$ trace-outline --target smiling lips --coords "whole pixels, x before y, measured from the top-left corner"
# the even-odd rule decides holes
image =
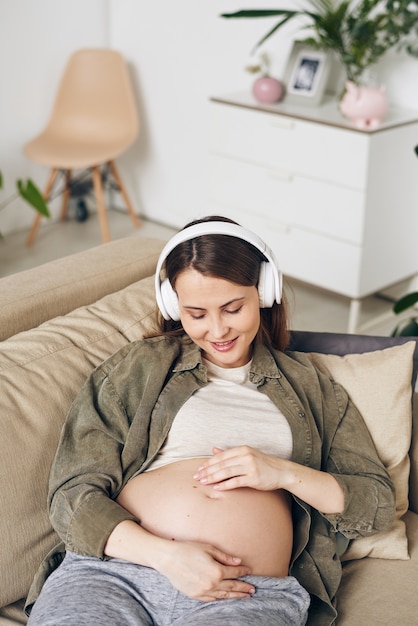
[[[231,340],[222,342],[210,342],[212,347],[219,352],[226,352],[232,349],[235,345],[238,339],[239,338],[236,338]]]

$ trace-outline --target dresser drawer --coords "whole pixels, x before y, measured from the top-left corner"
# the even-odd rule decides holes
[[[214,213],[228,216],[247,228],[254,231],[269,245],[276,255],[279,265],[285,275],[334,292],[352,298],[362,297],[360,279],[362,247],[294,227],[286,226],[274,219],[247,213],[241,210],[231,208],[211,201],[210,210]]]
[[[367,179],[368,135],[275,114],[258,111],[250,111],[243,108],[215,103],[211,104],[211,129],[209,142],[210,152],[233,157],[246,161],[280,168],[290,172],[294,175],[304,175],[327,182],[332,182],[358,189],[365,189]]]
[[[292,227],[296,226],[309,231],[316,232],[341,240],[357,244],[362,244],[364,217],[364,192],[334,184],[328,184],[281,169],[264,165],[255,165],[229,158],[216,155],[209,155],[209,196],[216,202],[230,208],[241,208],[247,212],[272,218],[286,226]]]

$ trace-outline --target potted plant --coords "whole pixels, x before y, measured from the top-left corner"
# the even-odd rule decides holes
[[[46,202],[43,197],[42,193],[31,179],[27,179],[26,182],[20,179],[16,181],[16,192],[10,196],[0,204],[0,211],[7,206],[19,196],[23,199],[33,208],[44,216],[48,218],[51,216]],[[1,170],[0,173],[0,190],[3,186],[3,178]],[[0,233],[0,239],[2,236],[0,231]]]
[[[392,336],[418,336],[418,313],[417,316],[405,319],[398,324],[392,332]],[[399,314],[415,306],[418,302],[418,292],[413,292],[404,296],[395,302],[393,308],[394,314]]]
[[[312,32],[304,41],[305,44],[318,50],[333,51],[344,68],[347,80],[360,85],[364,72],[372,66],[389,50],[395,47],[406,50],[408,54],[418,57],[418,0],[306,0],[307,8],[295,10],[284,9],[270,10],[243,10],[232,13],[222,13],[223,18],[257,18],[278,17],[279,21],[275,25],[254,47],[257,48],[289,21],[298,17],[306,18],[306,24],[302,27]]]

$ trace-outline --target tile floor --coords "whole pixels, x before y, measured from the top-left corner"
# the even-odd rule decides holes
[[[27,232],[12,233],[0,241],[0,277],[16,273],[61,257],[101,244],[101,238],[97,215],[92,212],[87,220],[81,223],[74,220],[55,223],[44,223],[41,227],[33,247],[26,247]],[[289,280],[290,286],[288,293],[291,309],[291,327],[296,329],[335,332],[347,332],[350,302],[347,298],[321,290],[295,280]],[[360,317],[360,325],[357,332],[376,335],[388,335],[399,320],[390,313],[392,304],[383,298],[374,296],[366,298],[363,302]],[[112,239],[128,236],[151,237],[167,240],[175,231],[171,228],[144,219],[141,228],[134,231],[130,219],[125,212],[113,209],[108,212],[110,230]]]

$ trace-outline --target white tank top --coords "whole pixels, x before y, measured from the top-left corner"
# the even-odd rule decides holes
[[[190,399],[186,401],[175,417],[169,434],[162,448],[156,458],[146,471],[184,459],[213,456],[212,447],[224,449],[244,445],[249,445],[266,453],[287,459],[291,458],[293,442],[290,426],[282,413],[266,395],[258,391],[256,385],[249,381],[250,363],[238,368],[223,368],[203,359],[208,372],[208,384],[196,391]]]

